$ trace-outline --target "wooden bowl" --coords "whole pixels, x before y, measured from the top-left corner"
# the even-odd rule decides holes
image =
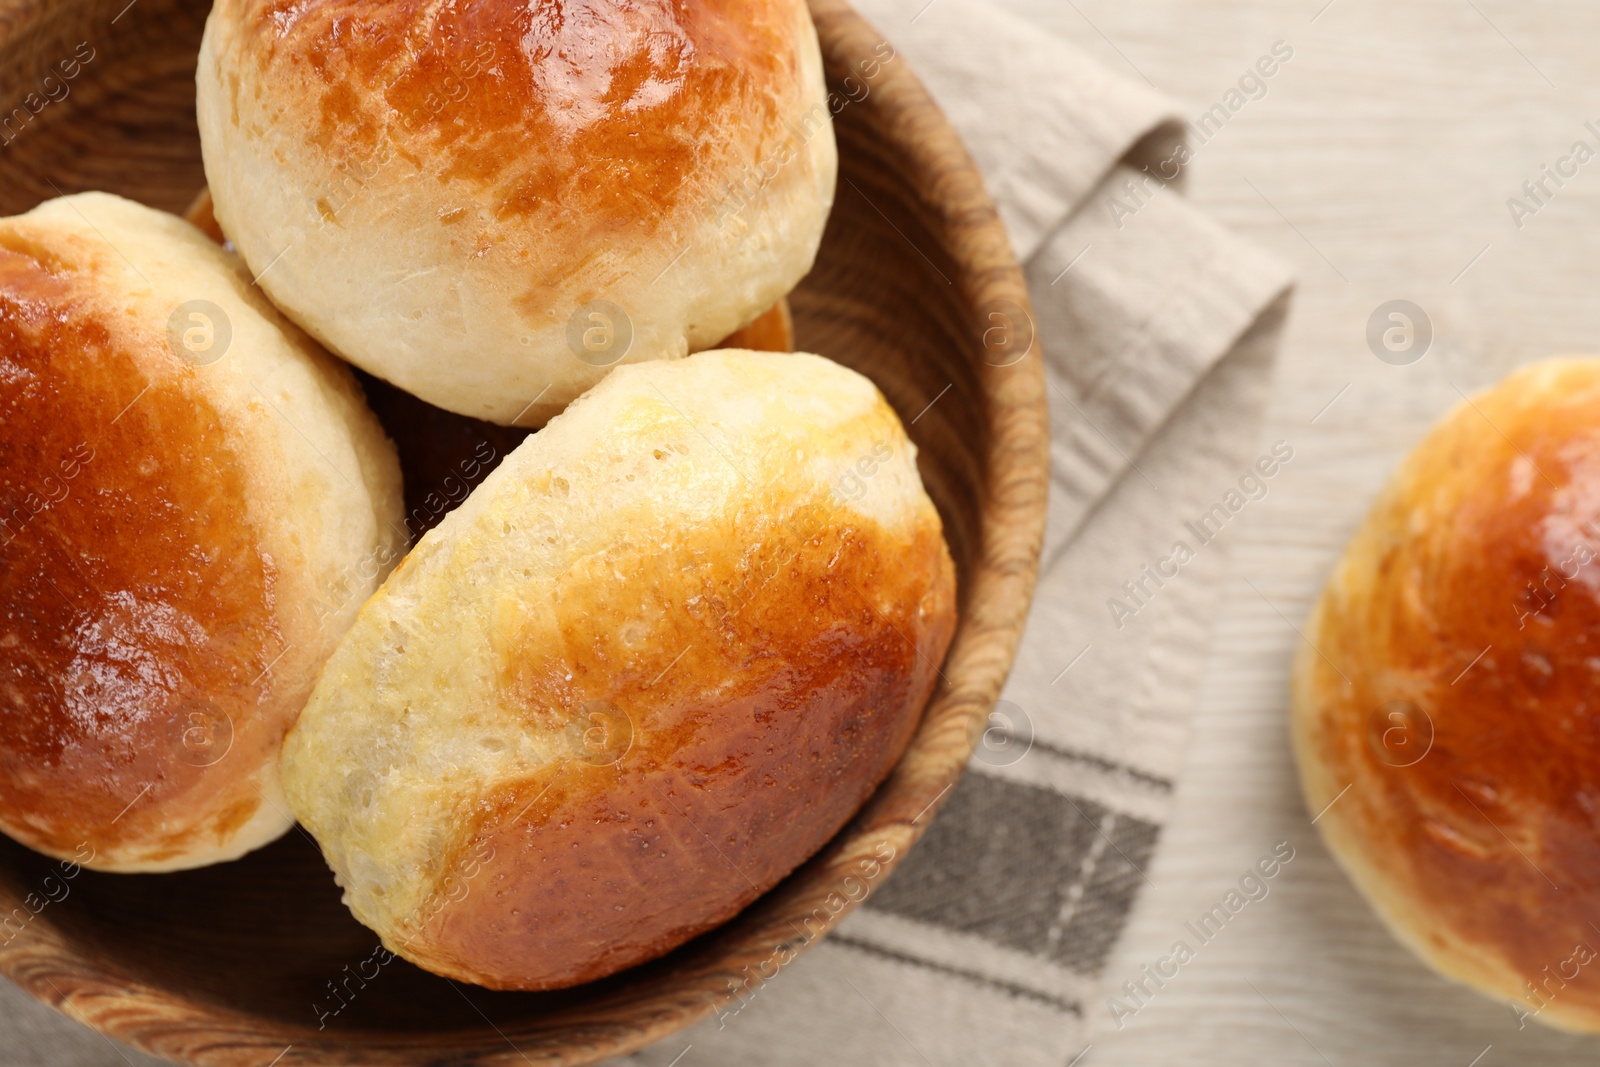
[[[883,60],[882,37],[840,0],[813,0],[834,99],[841,169],[836,203],[815,269],[791,297],[798,347],[826,354],[872,376],[909,426],[929,492],[940,509],[959,577],[959,624],[938,689],[902,762],[855,819],[824,850],[729,923],[659,960],[586,986],[544,994],[502,993],[449,983],[398,960],[378,966],[375,935],[354,922],[315,846],[296,832],[238,862],[181,874],[111,875],[82,871],[63,883],[59,864],[0,837],[0,913],[31,916],[19,931],[0,928],[0,970],[28,992],[107,1034],[167,1059],[208,1066],[589,1063],[638,1048],[703,1018],[785,962],[877,886],[920,836],[965,764],[1011,664],[1032,591],[1045,514],[1048,445],[1043,380],[1024,281],[982,182],[957,137],[901,57]],[[0,101],[29,113],[0,118],[0,214],[14,214],[58,194],[101,188],[180,213],[204,184],[194,113],[193,69],[207,6],[187,0],[0,0]]]

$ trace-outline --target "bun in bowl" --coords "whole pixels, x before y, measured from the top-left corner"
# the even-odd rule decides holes
[[[711,347],[768,309],[810,269],[832,201],[837,160],[816,35],[804,0],[692,0],[440,4],[265,0],[218,0],[208,21],[198,64],[198,122],[217,220],[283,311],[342,357],[441,408],[505,424],[539,426],[621,361],[675,357]]]
[[[316,672],[402,545],[399,465],[348,370],[281,318],[252,285],[243,265],[180,219],[111,196],[86,194],[53,201],[0,224],[0,608],[0,831],[39,851],[107,871],[166,871],[232,859],[279,836],[292,824],[277,772],[280,742],[308,695]]]
[[[1600,1030],[1600,722],[1600,360],[1567,358],[1532,365],[1458,407],[1429,434],[1395,475],[1329,579],[1299,652],[1294,681],[1294,744],[1308,804],[1331,850],[1397,937],[1438,971],[1561,1029]]]
[[[395,952],[439,974],[501,989],[549,989],[591,980],[659,955],[732,916],[831,839],[893,767],[918,722],[954,629],[954,572],[937,513],[922,488],[912,447],[895,415],[867,378],[815,355],[720,351],[620,368],[516,450],[462,505],[424,538],[372,599],[329,663],[283,753],[291,807],[321,845],[353,912]]]

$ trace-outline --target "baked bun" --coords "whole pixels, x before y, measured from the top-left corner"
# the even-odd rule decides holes
[[[545,989],[587,981],[659,955],[732,916],[827,842],[893,767],[918,722],[954,628],[954,575],[937,513],[922,488],[912,447],[895,415],[868,379],[818,356],[723,350],[620,368],[510,455],[464,503],[423,539],[370,602],[329,663],[283,753],[290,806],[320,843],[353,912],[395,952],[436,973],[496,988]]]
[[[1574,359],[1537,363],[1455,409],[1407,459],[1351,543],[1315,609],[1296,663],[1293,708],[1294,741],[1307,801],[1331,850],[1397,936],[1439,972],[1510,1003],[1516,1011],[1570,1030],[1600,1030],[1600,917],[1600,360]]]
[[[781,298],[773,306],[744,327],[725,338],[717,348],[744,349],[785,353],[794,351],[795,340],[792,313],[787,298]]]
[[[590,0],[582,5],[494,0],[471,4],[313,0],[218,0],[208,20],[197,71],[199,129],[217,219],[284,313],[344,358],[441,408],[505,424],[540,426],[620,361],[676,357],[713,345],[766,310],[810,269],[832,201],[837,162],[816,34],[804,0]]]
[[[403,544],[397,459],[347,370],[279,316],[251,284],[243,265],[182,220],[112,196],[84,193],[0,223],[0,830],[33,849],[106,871],[164,871],[230,860],[279,836],[292,823],[277,771],[280,741],[308,696],[315,674]]]

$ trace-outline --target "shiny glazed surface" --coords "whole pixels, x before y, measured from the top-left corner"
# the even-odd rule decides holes
[[[724,350],[621,368],[506,458],[462,505],[422,539],[371,600],[326,667],[283,751],[284,780],[292,810],[325,851],[353,913],[398,954],[436,973],[500,989],[561,989],[654,958],[731,917],[831,839],[896,764],[936,683],[955,623],[955,570],[900,421],[867,379],[817,355]]]
[[[1563,1024],[1600,1028],[1600,969],[1582,965],[1600,949],[1600,688],[1600,361],[1576,360],[1537,364],[1457,409],[1420,446],[1387,489],[1330,582],[1307,635],[1319,650],[1302,650],[1297,680],[1297,742],[1313,811],[1350,786],[1321,822],[1333,845],[1398,933],[1448,974],[1551,1014]]]
[[[508,667],[507,684],[531,716],[574,707],[574,758],[484,801],[446,869],[483,869],[461,900],[429,916],[434,958],[488,986],[553,988],[590,980],[660,954],[737,913],[836,833],[899,758],[932,689],[953,628],[954,584],[947,552],[936,527],[903,541],[868,522],[829,528],[798,544],[782,534],[729,567],[681,545],[636,566],[657,580],[655,596],[688,617],[656,623],[649,638],[665,667],[657,680],[628,669],[627,622],[601,604],[621,591],[602,585],[593,596],[563,597],[565,647],[551,657],[544,642],[530,643]],[[591,705],[580,698],[588,691],[611,698]]]
[[[235,863],[153,879],[83,876],[94,887],[36,917],[35,934],[0,947],[0,970],[30,994],[56,1004],[65,996],[85,1023],[164,1059],[213,1067],[261,1067],[293,1043],[293,1058],[328,1067],[523,1063],[508,1041],[529,1058],[586,1064],[626,1054],[710,1014],[727,996],[727,975],[758,966],[868,858],[890,843],[896,859],[907,854],[963,765],[1008,667],[1028,605],[1042,527],[1046,478],[1044,387],[1037,359],[998,369],[983,361],[981,309],[1002,298],[1027,306],[1027,291],[977,173],[906,63],[886,64],[870,95],[839,115],[844,172],[869,197],[841,196],[815,269],[793,299],[801,347],[826,351],[869,374],[908,420],[952,380],[957,385],[910,429],[961,577],[961,615],[946,674],[907,753],[861,814],[810,863],[726,924],[655,963],[561,993],[458,992],[400,959],[321,1031],[312,1007],[336,1008],[325,982],[370,956],[374,937],[344,909],[316,848],[295,832]],[[195,52],[208,2],[179,4],[176,26],[158,25],[107,72],[139,73],[138,98],[82,109],[71,122],[33,131],[7,151],[38,174],[110,188],[178,210],[205,181],[191,119]],[[871,59],[882,37],[840,3],[815,5],[833,86]],[[0,841],[0,899],[14,907],[55,865]],[[26,8],[51,15],[77,40],[106,21],[104,11],[75,1],[25,0]],[[20,71],[57,58],[13,37],[6,52]]]
[[[646,234],[687,195],[701,191],[704,165],[733,148],[757,161],[761,142],[779,127],[780,90],[798,79],[792,5],[727,0],[603,0],[467,3],[432,0],[246,0],[243,17],[250,55],[268,78],[291,78],[308,71],[317,96],[311,141],[331,157],[351,166],[380,165],[390,153],[444,155],[443,178],[497,190],[500,217],[560,214],[588,219],[596,236],[608,228]]]
[[[113,310],[77,282],[56,255],[9,236],[0,241],[0,709],[0,826],[42,850],[80,860],[130,839],[177,851],[202,828],[162,814],[170,804],[188,807],[218,787],[200,764],[209,757],[185,745],[185,730],[214,731],[226,715],[235,751],[252,753],[278,741],[252,725],[262,669],[281,648],[272,610],[274,569],[245,523],[244,481],[216,425],[216,414],[178,371],[151,376],[139,356],[121,347]],[[216,815],[215,831],[224,833],[252,816],[260,800],[247,798]]]
[[[218,0],[210,16],[197,72],[197,115],[216,216],[283,312],[337,355],[438,407],[504,425],[541,426],[619,362],[669,359],[709,347],[754,319],[793,287],[811,266],[833,198],[837,157],[814,31],[802,0],[605,0],[507,2]],[[599,314],[601,334],[585,330]]]

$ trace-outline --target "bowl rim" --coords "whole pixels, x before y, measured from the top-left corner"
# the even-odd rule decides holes
[[[920,837],[960,777],[1010,670],[1034,592],[1044,531],[1049,478],[1048,423],[1043,363],[1034,334],[1023,358],[990,362],[984,358],[985,309],[1015,308],[1035,327],[1027,286],[999,215],[964,144],[903,57],[879,65],[869,94],[918,198],[946,239],[955,281],[968,309],[967,348],[987,419],[978,539],[942,677],[904,754],[860,812],[818,854],[725,927],[739,926],[723,956],[789,960],[818,943],[839,919],[863,902],[882,875],[874,873],[861,896],[837,888],[870,864],[883,874],[893,869]],[[749,975],[718,967],[698,969],[673,990],[580,1010],[561,1028],[489,1024],[486,1031],[429,1032],[317,1031],[305,1026],[193,1000],[122,974],[48,923],[35,925],[33,936],[0,944],[0,970],[26,992],[72,1018],[153,1055],[208,1067],[329,1064],[526,1063],[535,1054],[552,1063],[585,1064],[631,1052],[708,1017],[737,999]],[[844,0],[808,0],[829,66],[869,56],[887,40]],[[48,0],[13,0],[7,21],[13,41],[69,6]],[[821,910],[829,917],[818,936],[797,940],[792,918]]]

